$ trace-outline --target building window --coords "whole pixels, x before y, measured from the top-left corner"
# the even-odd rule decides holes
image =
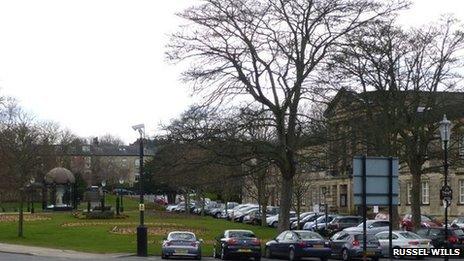
[[[340,207],[346,207],[347,205],[347,194],[340,194]]]
[[[429,181],[422,181],[421,184],[421,198],[422,204],[429,204]]]
[[[459,202],[460,204],[464,204],[464,180],[459,180]]]
[[[408,182],[407,185],[407,204],[411,204],[411,193],[412,187],[411,182]]]

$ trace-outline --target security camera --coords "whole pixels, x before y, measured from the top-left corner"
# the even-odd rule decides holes
[[[144,127],[144,124],[140,124],[132,126],[133,130],[137,130],[135,131],[139,130],[144,129],[145,125]]]

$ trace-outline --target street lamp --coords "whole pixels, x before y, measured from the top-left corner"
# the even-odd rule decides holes
[[[443,143],[444,155],[444,186],[441,188],[440,195],[441,200],[443,200],[445,205],[445,240],[448,240],[448,208],[451,202],[452,196],[452,190],[448,183],[448,144],[450,139],[451,129],[451,122],[447,119],[446,115],[444,115],[439,127],[441,139]],[[447,256],[445,256],[445,260],[449,260]]]
[[[101,207],[101,211],[104,212],[105,206],[105,193],[104,188],[106,185],[106,180],[102,180],[101,182],[102,190]]]
[[[35,178],[33,177],[31,177],[30,182],[31,186],[30,184],[31,194],[31,211],[30,209],[31,214],[35,213],[34,206],[34,190]]]
[[[143,256],[143,257],[147,256],[147,229],[144,225],[144,209],[145,211],[144,203],[143,180],[143,158],[144,154],[143,145],[144,127],[145,128],[144,124],[139,124],[131,127],[135,130],[139,132],[140,136],[139,142],[140,148],[139,171],[139,188],[140,200],[139,205],[140,219],[140,223],[137,229],[137,256]]]
[[[117,199],[116,204],[117,202],[117,213],[118,215],[123,212],[123,201],[122,186],[124,183],[124,179],[122,178],[120,178],[118,182],[119,182],[120,186],[119,187]]]

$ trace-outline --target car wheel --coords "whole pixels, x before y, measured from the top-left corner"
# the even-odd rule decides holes
[[[227,256],[223,247],[221,250],[221,260],[227,260]]]
[[[274,221],[271,225],[272,227],[277,228],[277,221]]]
[[[344,250],[343,248],[342,255],[342,260],[344,261],[348,261],[352,259],[350,258],[348,250],[345,248]]]
[[[269,248],[265,248],[265,257],[268,258],[272,258],[273,257],[270,249]]]
[[[321,257],[320,260],[323,261],[328,261],[328,258],[326,257]]]
[[[167,256],[163,254],[161,255],[161,259],[167,259]]]
[[[379,261],[379,258],[378,257],[374,257],[370,259],[373,261]]]
[[[219,219],[221,214],[220,213],[216,213],[215,216],[215,218]]]
[[[300,259],[295,255],[295,252],[293,248],[291,250],[290,248],[289,255],[288,259],[291,261],[298,260]]]
[[[201,255],[199,255],[194,258],[197,260],[201,260],[202,259]]]

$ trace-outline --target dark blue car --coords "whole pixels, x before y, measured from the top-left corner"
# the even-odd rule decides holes
[[[246,230],[227,230],[217,237],[213,247],[213,256],[216,258],[220,258],[223,260],[234,258],[234,259],[247,257],[248,258],[254,258],[255,261],[261,261],[261,242],[255,235],[252,231]]]
[[[285,231],[283,232],[273,240],[266,243],[265,250],[265,254],[267,258],[280,257],[288,258],[290,260],[298,260],[304,257],[317,257],[324,261],[328,259],[331,255],[331,250],[329,242],[316,232],[308,231],[296,230],[294,231]]]

